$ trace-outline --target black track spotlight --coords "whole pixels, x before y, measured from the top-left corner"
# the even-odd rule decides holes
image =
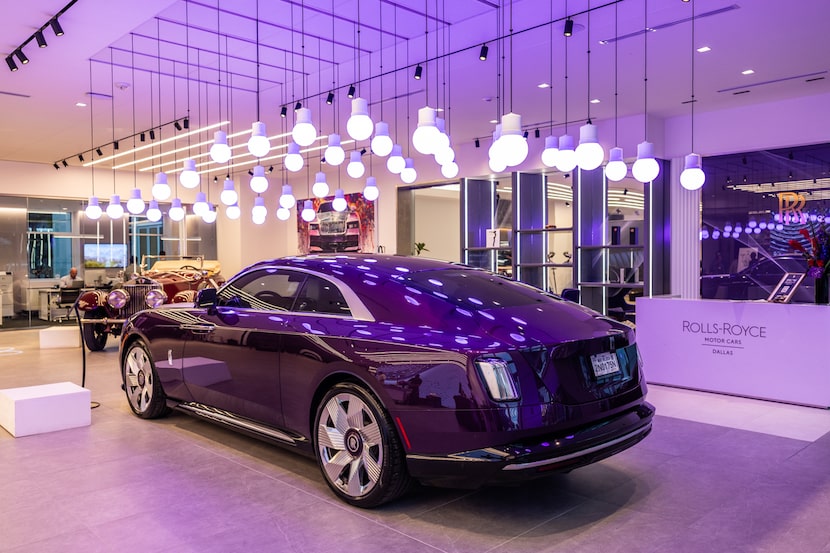
[[[474,142],[475,146],[475,148],[480,148],[480,141],[477,137]]]
[[[15,73],[19,69],[12,56],[10,55],[6,57],[6,61],[10,71]]]
[[[366,148],[362,148],[360,151],[360,155],[362,156],[362,155],[366,154],[367,151]]]
[[[484,62],[487,58],[488,53],[489,49],[487,45],[488,44],[483,44],[480,50],[479,59]]]
[[[189,118],[184,118],[183,123],[183,128],[185,129],[189,129],[190,127],[189,122]]]
[[[62,162],[63,167],[68,167],[68,164],[66,160],[64,159]]]
[[[29,63],[29,60],[20,48],[18,48],[15,52],[15,54],[20,62],[25,65]]]
[[[35,32],[34,36],[39,47],[40,48],[46,48],[48,45],[41,30],[39,30]]]
[[[145,142],[146,140],[146,134],[145,132],[141,132],[140,135],[140,140],[141,142]]]
[[[534,137],[536,138],[540,138],[540,129],[536,128],[534,132]]]
[[[419,63],[416,67],[414,75],[414,79],[416,80],[420,80],[422,75],[423,69],[422,67]]]
[[[331,91],[330,91],[327,96],[326,103],[330,105],[333,103],[334,97],[334,93]]]
[[[114,141],[113,144],[113,150],[119,150],[120,148],[119,142],[118,141]]]
[[[571,37],[573,33],[574,23],[572,19],[569,18],[565,20],[563,35],[566,37]]]
[[[177,131],[181,131],[182,129],[182,127],[179,121],[177,119],[174,123],[174,126]]]
[[[271,173],[273,173],[274,168],[273,166],[269,166],[268,171],[269,175]]]
[[[253,174],[254,174],[252,170],[249,170],[248,172],[249,176],[253,176]]]
[[[352,99],[356,96],[355,95],[356,90],[354,85],[353,84],[349,87],[347,95],[349,97],[348,98]]]
[[[149,132],[149,136],[151,140],[155,140],[155,132],[152,128]]]
[[[84,161],[84,159],[83,154],[79,154],[78,157],[79,162],[83,163]]]
[[[56,161],[53,165],[53,167],[57,170],[59,170],[60,167],[59,166],[57,162]]]
[[[523,136],[523,138],[527,139],[529,135],[529,132],[528,131],[524,131]]]
[[[280,116],[284,119],[287,115],[287,106],[283,105],[281,108],[280,112]]]
[[[101,148],[99,146],[97,149],[96,147],[96,152],[99,157],[101,157],[103,156],[103,152]]]
[[[57,18],[53,18],[50,22],[50,25],[53,31],[56,36],[62,36],[64,35],[64,31],[61,26]]]
[[[297,101],[294,107],[295,112],[296,111],[302,108],[302,103],[299,101]]]

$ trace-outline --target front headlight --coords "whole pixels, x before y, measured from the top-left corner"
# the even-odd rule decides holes
[[[166,293],[162,290],[150,290],[147,294],[145,300],[146,305],[151,308],[155,308],[159,307],[166,302],[167,298]]]
[[[107,296],[107,303],[112,307],[116,309],[121,309],[128,303],[130,299],[130,295],[126,290],[122,289],[115,289],[110,292]]]
[[[496,401],[511,401],[519,399],[519,395],[517,391],[512,376],[511,378],[509,363],[499,358],[478,359],[475,363],[481,377],[485,384],[492,399]]]
[[[359,221],[349,221],[351,222],[347,222],[347,229],[358,229],[359,227]]]

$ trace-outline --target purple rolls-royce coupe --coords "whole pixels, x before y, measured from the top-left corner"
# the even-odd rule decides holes
[[[177,409],[298,450],[315,457],[329,486],[344,502],[371,508],[400,496],[412,481],[459,487],[525,480],[593,463],[634,445],[650,432],[655,408],[645,401],[646,388],[633,330],[582,306],[479,269],[424,258],[365,254],[328,254],[263,261],[246,268],[219,289],[202,289],[195,304],[167,305],[135,314],[125,325],[120,350],[123,383],[130,406],[138,417],[155,418]]]

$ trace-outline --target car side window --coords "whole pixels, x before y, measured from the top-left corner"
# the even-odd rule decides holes
[[[291,309],[306,278],[305,274],[275,269],[263,269],[241,276],[222,288],[218,294],[219,304],[234,307],[242,307],[265,310],[287,310]]]
[[[296,304],[294,310],[300,312],[306,312],[323,313],[343,315],[350,315],[351,311],[345,299],[336,285],[322,278],[309,274],[300,293]]]

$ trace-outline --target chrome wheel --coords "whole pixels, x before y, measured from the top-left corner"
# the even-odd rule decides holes
[[[123,367],[124,387],[130,407],[135,414],[143,418],[154,418],[167,413],[167,409],[163,391],[156,378],[156,372],[148,352],[141,342],[135,342],[129,348],[123,360]]]
[[[317,429],[317,438],[319,458],[325,475],[330,483],[345,494],[353,498],[359,498],[371,492],[380,480],[384,455],[383,438],[376,416],[362,399],[351,393],[343,392],[331,397],[325,404]]]

